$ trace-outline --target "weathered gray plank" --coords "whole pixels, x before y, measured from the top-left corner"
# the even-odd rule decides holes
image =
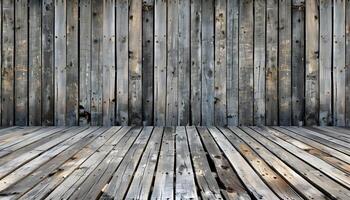
[[[103,4],[101,4],[99,0],[92,0],[91,5],[92,3],[92,28],[91,32],[92,36],[91,63],[91,101],[91,125],[103,125],[102,110],[102,72],[103,68],[102,64],[103,60],[102,56],[103,24]]]
[[[55,100],[54,91],[55,91],[54,86],[54,42],[54,0],[43,0],[42,7],[42,43],[41,41],[42,47],[42,61],[41,59],[42,65],[42,125],[54,125],[54,104]]]
[[[209,125],[214,124],[214,63],[214,0],[202,0],[202,38],[201,40],[202,44],[201,48],[202,58],[202,76],[201,80],[202,84],[201,107],[202,105],[201,114],[202,125]]]
[[[333,82],[333,104],[334,102],[333,109],[334,107],[333,114],[333,121],[334,125],[341,126],[345,126],[345,85],[346,81],[345,54],[345,0],[334,0],[333,9]]]
[[[167,5],[165,1],[161,0],[155,0],[154,17],[154,125],[165,125],[166,97],[166,88],[167,90],[166,83],[167,81],[166,76],[167,76],[166,72],[167,66],[166,68],[167,62],[166,55],[167,41],[167,23],[166,19],[167,13]]]
[[[143,94],[142,87],[142,1],[134,0],[130,0],[129,4],[130,8],[129,15],[129,116],[131,125],[142,125],[142,92]]]
[[[278,5],[279,7],[279,17],[278,15],[279,23],[279,46],[278,51],[279,49],[278,56],[278,79],[279,77],[278,84],[279,88],[278,92],[279,98],[279,125],[291,125],[292,118],[291,99],[292,95],[291,78],[292,78],[291,73],[292,68],[291,67],[291,49],[292,45],[291,40],[292,40],[291,35],[291,4],[291,0],[280,0]]]
[[[190,114],[191,118],[191,125],[201,125],[201,104],[202,100],[201,93],[202,90],[201,85],[202,68],[201,45],[201,34],[202,28],[201,24],[202,12],[202,8],[201,0],[192,0],[190,5],[191,9],[191,20],[190,25],[191,35],[190,42],[191,40],[190,47],[191,62],[190,66],[191,70],[190,69],[191,77],[190,75],[191,83],[191,98],[190,96],[191,101],[190,106],[191,106],[191,110]]]
[[[292,62],[291,67],[292,65],[292,125],[304,125],[305,105],[304,99],[305,87],[305,79],[304,75],[305,71],[305,0],[293,0],[292,11]]]
[[[253,58],[254,50],[253,24],[254,20],[253,17],[254,5],[254,1],[250,0],[240,1],[239,24],[239,59],[240,57],[239,64],[239,125],[252,125],[254,120],[253,106],[254,104],[254,62]]]
[[[215,87],[214,94],[214,124],[219,125],[227,125],[226,94],[226,78],[227,74],[226,65],[226,39],[227,35],[226,26],[226,0],[216,0],[215,3],[215,36],[214,40],[215,42],[214,46],[215,48],[214,77],[214,89]]]
[[[154,105],[153,106],[154,99],[154,95],[153,97],[154,91],[154,60],[154,0],[144,0],[142,8],[142,92],[142,125],[153,125],[154,122],[153,117],[154,111],[153,113]]]
[[[116,124],[121,125],[126,125],[129,123],[128,102],[128,76],[129,78],[128,71],[128,58],[129,54],[128,49],[129,40],[128,33],[128,25],[129,9],[128,0],[121,0],[116,2],[116,9],[117,7],[116,16],[116,39],[117,71],[117,81],[116,86],[117,90],[116,99]]]
[[[28,124],[37,126],[41,125],[42,109],[42,93],[41,88],[45,86],[42,85],[42,23],[41,25],[42,19],[41,20],[42,14],[42,0],[29,0],[28,7],[29,5],[29,33],[28,56],[28,92],[29,95],[28,100],[28,111],[29,115],[28,120]]]
[[[178,121],[178,104],[179,106],[178,97],[178,76],[179,72],[178,59],[178,36],[179,32],[178,21],[178,15],[179,11],[178,6],[179,0],[168,0],[167,3],[167,51],[166,49],[167,55],[166,78],[166,122],[165,120],[167,126],[172,125],[177,125]]]
[[[306,57],[305,80],[305,125],[315,125],[318,123],[319,111],[319,20],[318,5],[318,1],[305,1],[306,13],[305,17],[306,23],[305,22],[306,29],[305,44],[306,52],[305,59]]]
[[[320,3],[320,45],[319,66],[319,70],[320,82],[320,86],[319,90],[320,96],[320,111],[319,115],[320,125],[328,125],[332,124],[332,0],[321,0]]]
[[[178,120],[177,125],[188,125],[190,121],[190,72],[191,68],[190,59],[190,18],[191,12],[190,5],[190,1],[186,0],[179,0],[178,4],[178,65]]]
[[[346,55],[345,55],[346,75],[346,88],[345,95],[346,93],[345,111],[345,115],[346,119],[345,123],[347,127],[350,127],[350,82],[350,2],[346,0],[345,17],[345,51]]]
[[[15,62],[15,85],[14,89],[15,95],[15,125],[28,125],[28,72],[28,0],[20,0],[15,2],[15,36],[15,56],[14,54]]]
[[[92,47],[92,37],[91,33],[92,23],[92,9],[91,0],[83,0],[79,2],[80,10],[80,16],[79,26],[80,30],[79,35],[79,67],[79,105],[78,109],[79,125],[85,125],[90,123],[91,103],[91,89],[92,85],[91,80],[92,73],[91,75],[92,53],[91,55]]]
[[[78,48],[78,27],[79,29],[78,14],[79,4],[78,0],[71,0],[67,2],[66,8],[67,10],[67,21],[66,30],[67,34],[66,43],[66,49],[67,53],[66,62],[66,82],[67,80],[66,87],[66,124],[70,126],[78,125],[78,109],[79,99],[78,101],[79,94],[78,89],[79,91],[79,68],[78,64],[79,60],[78,53],[79,52]]]
[[[66,94],[67,86],[67,78],[66,57],[67,59],[66,50],[66,25],[67,13],[66,0],[55,0],[54,19],[54,32],[55,36],[54,51],[54,63],[55,69],[54,73],[55,81],[55,110],[54,108],[55,116],[55,125],[66,125],[66,100],[67,92]]]
[[[103,125],[107,126],[114,125],[115,119],[115,78],[116,74],[115,67],[115,10],[115,0],[103,0],[103,27],[102,52],[103,58],[102,63],[102,75],[103,79],[102,84],[103,84],[102,99]]]
[[[227,2],[227,24],[226,31],[227,39],[226,37],[227,47],[227,58],[226,56],[227,61],[226,65],[227,69],[227,86],[226,84],[227,92],[227,121],[228,125],[238,125],[238,99],[239,101],[238,92],[238,72],[239,68],[238,64],[239,58],[238,48],[239,40],[239,34],[238,36],[239,30],[239,0],[232,0]]]
[[[278,125],[278,87],[277,89],[278,83],[277,64],[278,58],[278,8],[276,5],[278,4],[278,0],[267,0],[266,5],[266,15],[267,13],[266,20],[266,109],[265,107],[266,113],[266,125]]]
[[[14,39],[15,33],[15,2],[11,0],[3,0],[2,3],[2,57],[1,78],[1,82],[2,89],[1,87],[2,115],[2,126],[9,126],[14,125],[14,92],[15,94],[14,87],[14,81],[15,49],[14,51],[15,45],[15,37]]]
[[[255,7],[254,10],[254,125],[265,125],[265,63],[266,35],[266,4],[264,0],[258,0],[253,2]]]

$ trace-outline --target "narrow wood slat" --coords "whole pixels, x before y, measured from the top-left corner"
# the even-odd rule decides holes
[[[350,127],[350,95],[347,94],[350,94],[350,72],[349,68],[350,64],[350,20],[350,3],[346,1],[345,6],[345,66],[347,70],[346,71],[346,75],[345,98],[345,117],[346,117],[345,121],[345,125],[348,127]]]
[[[108,126],[114,125],[115,119],[115,102],[116,98],[115,93],[115,82],[116,82],[115,78],[116,74],[115,65],[115,18],[115,0],[103,0],[103,26],[102,53],[103,57],[102,64],[102,89],[103,87],[102,95],[102,99],[103,125]]]
[[[2,53],[1,82],[1,101],[2,101],[1,105],[2,107],[1,111],[2,126],[8,126],[15,125],[14,118],[15,116],[13,111],[14,111],[15,100],[14,99],[15,89],[14,80],[15,50],[15,15],[15,1],[9,0],[3,0],[2,3]]]
[[[332,0],[324,0],[320,2],[320,43],[319,66],[319,70],[320,82],[320,109],[319,117],[320,121],[320,125],[328,125],[332,124]]]
[[[346,72],[345,63],[345,30],[345,1],[335,0],[337,1],[333,1],[333,101],[334,105],[333,116],[333,121],[334,125],[341,126],[345,126],[345,100],[346,102],[345,95]]]
[[[306,21],[305,26],[306,33],[305,40],[305,49],[306,47],[305,60],[306,65],[305,72],[305,125],[317,125],[319,117],[319,66],[318,68],[319,62],[319,20],[318,5],[318,1],[305,1],[306,10],[305,21]]]
[[[332,130],[323,128],[324,127],[304,127],[304,128],[320,133],[334,138],[348,142],[350,142],[350,135],[337,132],[337,131]]]
[[[203,147],[200,137],[195,127],[191,126],[186,128],[187,134],[190,152],[191,154],[191,158],[193,162],[193,166],[195,174],[196,180],[200,194],[203,199],[221,199],[223,198],[220,193],[220,189],[213,173],[211,169],[208,161],[206,158],[206,152]]]
[[[90,123],[91,113],[91,96],[92,82],[91,84],[92,68],[92,0],[83,0],[79,2],[80,15],[79,28],[79,73],[79,105],[78,109],[79,125],[85,125]]]
[[[221,131],[231,143],[241,154],[254,169],[265,182],[280,198],[285,199],[289,198],[296,199],[303,199],[283,178],[270,167],[269,167],[267,163],[244,142],[239,138],[232,133],[240,132],[243,133],[243,131],[236,127],[234,128],[230,128],[232,132],[226,128],[220,128]]]
[[[226,31],[227,55],[226,59],[227,59],[226,67],[227,67],[227,110],[227,119],[228,125],[238,125],[238,108],[239,104],[238,87],[239,53],[238,54],[239,34],[238,36],[239,30],[239,0],[232,0],[227,2],[227,24]]]
[[[201,80],[202,88],[201,101],[202,99],[201,106],[202,106],[201,111],[201,115],[202,125],[210,125],[214,123],[214,0],[202,0],[202,16],[201,20],[202,24],[202,36],[201,41],[202,45],[201,48],[202,60],[201,58],[202,64],[202,76]]]
[[[265,123],[265,73],[266,75],[265,68],[265,58],[266,40],[265,42],[266,36],[266,4],[264,0],[254,1],[254,125],[264,125]]]
[[[292,125],[300,125],[304,124],[305,106],[304,102],[305,86],[305,75],[304,77],[305,71],[305,0],[293,0],[292,5],[292,65],[291,63],[292,69]]]
[[[263,129],[257,127],[253,127],[253,132],[247,132],[250,136],[258,141],[270,151],[273,153],[284,162],[294,169],[301,173],[299,174],[309,181],[314,184],[324,193],[328,196],[333,197],[331,198],[347,199],[347,195],[348,197],[350,192],[338,183],[318,170],[299,159],[294,155],[290,153],[278,145],[273,142],[262,136],[263,132],[265,137],[266,133]]]
[[[227,157],[231,164],[242,181],[247,188],[250,193],[257,198],[262,199],[280,199],[276,195],[262,180],[259,176],[254,170],[240,154],[231,144],[219,130],[215,128],[208,128],[211,134]]]
[[[30,20],[28,29],[29,33],[28,56],[28,106],[28,124],[37,126],[41,125],[42,109],[42,93],[41,88],[43,87],[42,82],[42,23],[41,25],[42,19],[42,1],[29,1],[28,5],[29,7],[29,18]]]
[[[15,1],[14,5],[15,7],[15,36],[14,34],[15,40],[15,52],[14,56],[15,60],[15,67],[14,65],[15,73],[14,77],[15,83],[14,87],[15,103],[15,124],[25,126],[23,125],[28,125],[28,72],[28,21],[28,0],[21,0],[19,1]]]
[[[266,125],[278,125],[278,91],[277,93],[278,87],[277,69],[278,61],[277,63],[278,53],[278,7],[275,5],[278,3],[277,0],[267,0],[266,3],[266,90],[266,115]]]
[[[154,67],[154,24],[154,0],[144,0],[142,8],[142,92],[142,121],[143,125],[153,125],[154,121],[153,113],[154,105],[153,106],[154,98],[154,83],[153,85]]]
[[[156,167],[159,155],[163,134],[164,128],[160,127],[155,127],[152,134],[152,137],[148,143],[139,164],[129,188],[127,194],[125,198],[128,199],[147,199],[150,194]]]
[[[215,26],[215,31],[214,46],[215,48],[214,53],[215,57],[214,68],[214,89],[215,87],[214,94],[214,124],[223,126],[227,124],[227,113],[226,106],[227,108],[226,95],[226,86],[227,88],[226,81],[227,72],[226,65],[226,38],[227,34],[226,25],[227,18],[226,7],[226,0],[216,0],[215,3],[215,22],[214,20]]]
[[[174,199],[174,178],[175,174],[174,173],[175,168],[174,164],[175,158],[175,131],[176,131],[175,127],[165,127],[163,137],[157,168],[155,175],[155,178],[153,186],[153,190],[151,196],[152,199],[158,199],[162,198],[169,199]]]
[[[250,0],[240,1],[239,8],[240,6],[239,17],[239,59],[240,57],[239,64],[239,124],[249,125],[253,125],[254,115],[253,111],[254,99],[254,80],[253,82],[254,74],[254,58],[253,56],[254,52],[253,21],[254,23],[253,15],[254,1]]]
[[[254,132],[254,131],[247,127],[240,127],[245,132],[235,131],[235,134],[247,143],[250,147],[254,149],[259,156],[280,174],[284,177],[286,181],[290,184],[304,197],[311,200],[315,198],[320,199],[327,199],[326,195],[324,194],[318,189],[311,184],[308,179],[306,179],[301,175],[299,175],[297,170],[293,169],[281,160],[280,158],[273,154],[266,148],[261,144],[254,138],[247,134]],[[232,127],[229,128],[232,130]]]

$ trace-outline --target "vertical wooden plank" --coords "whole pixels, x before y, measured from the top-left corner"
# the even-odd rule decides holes
[[[191,34],[190,42],[191,68],[190,70],[191,74],[191,81],[190,79],[191,85],[191,109],[190,113],[191,117],[191,125],[201,125],[201,89],[202,91],[201,84],[201,55],[201,31],[202,33],[201,24],[202,9],[201,0],[191,0],[191,20],[190,24]]]
[[[319,61],[319,65],[320,81],[320,86],[319,90],[320,94],[320,110],[319,115],[320,125],[332,125],[332,0],[321,0],[320,3],[320,48]]]
[[[78,54],[78,9],[79,3],[78,5],[78,0],[71,0],[67,2],[67,22],[66,29],[67,33],[66,46],[67,52],[66,75],[67,73],[66,82],[67,80],[66,87],[66,124],[70,126],[74,125],[78,125],[78,94],[79,81]]]
[[[304,105],[304,98],[305,88],[304,90],[305,82],[304,76],[305,70],[305,0],[293,0],[292,13],[292,125],[300,125],[304,124],[305,109]]]
[[[102,51],[103,59],[103,92],[102,97],[103,95],[103,125],[108,126],[114,125],[115,117],[115,22],[115,0],[104,0],[103,3],[103,47]]]
[[[117,39],[116,44],[117,66],[117,88],[116,101],[117,99],[116,106],[116,125],[128,125],[129,116],[128,113],[128,70],[128,28],[128,17],[129,15],[128,0],[118,0],[116,5],[117,9],[116,23],[117,28],[116,39]]]
[[[162,0],[155,0],[155,15],[154,20],[155,18],[154,31],[155,31],[154,38],[154,98],[154,125],[158,126],[165,125],[166,98],[166,50],[167,26],[166,22],[167,10],[167,6],[166,1]]]
[[[2,11],[3,16],[2,17],[3,21],[2,34],[2,68],[1,72],[2,88],[2,126],[9,126],[14,125],[14,58],[15,54],[14,49],[15,42],[14,38],[15,34],[14,29],[15,31],[15,15],[14,17],[15,2],[11,0],[3,0]]]
[[[103,31],[102,33],[103,27],[103,4],[101,4],[99,0],[92,0],[92,38],[91,61],[91,125],[103,125],[102,116],[102,64],[103,60],[102,55],[102,41]]]
[[[167,72],[166,77],[167,75],[167,79],[166,86],[167,84],[166,97],[167,97],[166,104],[166,125],[177,125],[178,119],[178,60],[178,4],[178,0],[167,0],[168,4],[167,6],[168,10],[167,17]]]
[[[94,83],[91,83],[91,51],[92,43],[91,45],[92,37],[91,33],[92,15],[92,11],[91,0],[80,0],[80,18],[79,25],[80,29],[79,34],[79,60],[80,64],[79,69],[79,109],[78,113],[79,119],[79,125],[85,125],[89,124],[91,115],[90,117],[91,109],[90,107],[91,103],[91,85]]]
[[[347,127],[350,127],[350,0],[347,0],[346,3],[346,8],[345,12],[346,16],[346,44],[345,48],[346,56],[345,54],[346,62],[346,93],[345,91],[346,97],[346,106],[345,104],[346,110],[346,114],[345,112],[346,118],[346,122],[345,122]]]
[[[67,79],[66,72],[67,74],[66,67],[66,11],[67,13],[66,4],[66,0],[55,0],[55,19],[54,23],[55,25],[55,43],[54,47],[55,81],[55,125],[60,125],[58,126],[66,125],[66,85]]]
[[[319,20],[318,5],[318,1],[306,1],[306,39],[306,59],[305,78],[306,76],[305,85],[305,121],[306,125],[316,125],[318,121],[319,103],[319,72],[318,68],[319,62],[318,55],[319,57]]]
[[[130,80],[129,87],[129,109],[130,123],[133,125],[142,125],[142,92],[143,94],[142,87],[142,1],[136,0],[131,0],[129,4],[130,5],[129,20],[129,82]]]
[[[29,78],[28,82],[29,106],[28,110],[29,116],[28,120],[30,126],[37,126],[41,125],[42,103],[41,99],[42,75],[41,77],[42,69],[42,65],[41,58],[42,60],[41,49],[41,36],[42,32],[41,28],[42,0],[29,0],[29,37],[28,58],[28,62],[29,66],[28,67],[29,73],[28,78]]]
[[[267,16],[266,17],[266,108],[265,106],[266,114],[265,112],[266,118],[266,125],[278,125],[278,93],[277,88],[278,84],[277,79],[278,75],[277,72],[278,40],[278,0],[267,0],[266,11]]]
[[[188,125],[190,121],[190,66],[191,68],[190,61],[190,14],[191,16],[190,1],[188,0],[179,0],[179,4],[178,6],[179,10],[178,17],[178,71],[178,89],[179,87],[178,96],[178,120],[177,125]]]
[[[220,125],[222,126],[227,125],[226,98],[226,49],[226,0],[216,0],[215,3],[215,55],[214,88],[215,86],[214,95],[214,121],[215,125]]]
[[[202,56],[202,80],[201,78],[202,86],[202,111],[201,115],[202,125],[214,125],[214,0],[202,0],[202,44],[201,48]]]
[[[239,65],[238,67],[239,55],[238,51],[239,37],[239,4],[239,0],[232,0],[227,2],[227,59],[227,92],[227,117],[228,125],[237,126],[238,124],[238,102],[239,98],[238,93],[238,73]]]
[[[0,35],[0,75],[2,78],[2,69],[1,65],[2,67],[3,58],[2,43],[3,39],[2,41],[2,29],[3,31],[2,27],[3,23],[2,24],[3,18],[3,14],[2,10],[3,6],[1,5],[3,5],[2,0],[0,2],[0,30],[1,28]],[[2,82],[0,79],[0,126],[2,123]]]
[[[292,90],[291,79],[291,49],[292,45],[291,40],[291,0],[280,0],[279,3],[279,50],[278,54],[279,68],[278,72],[279,82],[279,88],[278,92],[279,98],[279,125],[291,125],[292,118],[291,101],[292,93],[291,88]]]
[[[53,47],[54,43],[54,0],[43,0],[42,9],[42,125],[53,125],[54,123],[54,64],[54,51]]]
[[[28,125],[28,64],[28,0],[16,0],[15,3],[15,89],[14,87],[15,93],[15,124],[25,126],[23,125]]]
[[[240,1],[240,17],[239,21],[240,25],[239,36],[239,55],[240,59],[239,64],[239,125],[253,125],[253,108],[254,96],[253,79],[254,74],[253,45],[254,40],[253,35],[253,27],[254,21],[253,16],[253,11],[254,1],[249,0]]]
[[[345,76],[346,72],[345,71],[345,0],[334,0],[333,11],[333,71],[333,79],[334,81],[333,86],[334,118],[334,125],[341,126],[345,126]]]
[[[266,34],[265,36],[266,25],[265,27],[266,21],[266,4],[264,0],[256,0],[254,3],[255,8],[254,11],[254,125],[265,125],[265,42]]]
[[[153,125],[153,104],[154,100],[153,93],[154,87],[153,89],[154,61],[154,0],[143,0],[142,17],[142,92],[142,115],[143,125]]]

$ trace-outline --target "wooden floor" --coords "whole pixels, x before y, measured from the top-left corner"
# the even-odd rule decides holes
[[[269,199],[339,199],[350,200],[350,129],[330,127],[227,127],[107,127],[12,127],[0,129],[0,199],[141,199]]]

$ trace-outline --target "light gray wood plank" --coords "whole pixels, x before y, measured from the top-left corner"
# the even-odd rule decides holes
[[[28,123],[30,126],[34,125],[36,126],[41,125],[42,111],[42,105],[44,105],[42,102],[42,93],[41,88],[45,86],[42,85],[42,22],[42,0],[29,0],[28,4],[29,8],[29,28],[28,60],[28,106]]]
[[[142,87],[142,55],[142,1],[134,0],[130,0],[129,4],[130,8],[129,15],[129,107],[130,125],[142,125],[142,92],[143,94]]]
[[[178,43],[178,120],[177,125],[188,125],[190,122],[190,72],[191,68],[190,59],[190,24],[191,16],[190,1],[186,0],[179,0],[178,5],[178,39],[177,37]]]
[[[239,27],[239,58],[240,56],[239,65],[239,125],[252,125],[254,120],[254,113],[253,109],[254,105],[254,56],[253,58],[254,50],[253,24],[254,20],[253,17],[254,5],[254,1],[250,0],[240,1],[239,8],[240,6]]]
[[[333,105],[333,124],[337,126],[345,126],[345,87],[346,79],[345,56],[345,1],[339,0],[335,0],[333,6]]]
[[[226,61],[226,38],[227,34],[226,27],[227,16],[226,9],[226,0],[215,0],[215,22],[214,53],[215,62],[214,63],[214,89],[215,87],[214,94],[214,124],[222,126],[227,125],[227,112],[226,108],[227,103],[226,94],[226,78],[227,74]]]
[[[214,72],[214,13],[214,0],[202,0],[202,38],[201,40],[202,44],[201,48],[202,58],[202,76],[201,81],[202,85],[201,104],[202,108],[201,111],[201,120],[202,125],[213,125],[214,123]]]
[[[254,1],[254,125],[265,125],[265,76],[266,72],[265,71],[266,43],[265,38],[266,40],[266,5],[265,1],[261,0],[256,0],[258,1]]]
[[[115,93],[115,82],[116,82],[115,78],[116,74],[115,65],[115,8],[115,0],[103,0],[103,27],[102,52],[103,58],[102,63],[102,67],[103,75],[102,73],[103,81],[102,80],[103,87],[102,96],[103,102],[102,106],[103,118],[103,126],[110,126],[115,124],[115,107],[116,103],[115,102],[116,98]]]
[[[239,53],[238,47],[239,41],[239,0],[232,0],[227,2],[227,23],[226,32],[227,36],[226,40],[227,44],[227,58],[226,56],[227,62],[226,64],[227,68],[227,91],[226,89],[227,95],[227,119],[228,125],[238,125],[238,108],[239,104],[238,87]]]
[[[2,99],[1,97],[2,105],[1,103],[2,109],[2,126],[10,126],[15,124],[14,119],[14,104],[15,106],[14,98],[15,90],[14,86],[14,81],[15,49],[14,51],[15,45],[15,10],[15,2],[11,0],[3,0],[2,3],[2,52],[1,83],[1,87],[2,85],[1,91]]]
[[[275,5],[278,5],[278,0],[266,0],[266,15],[267,13],[266,20],[266,106],[265,110],[266,120],[266,125],[278,125],[278,82],[277,66],[278,56],[278,7]]]
[[[305,47],[306,49],[305,60],[306,65],[305,72],[305,125],[317,125],[319,117],[319,20],[318,5],[318,1],[305,1],[306,10],[305,21],[306,19],[305,28],[306,32],[305,41]]]
[[[350,94],[350,72],[349,68],[350,64],[350,4],[348,0],[345,5],[345,30],[345,56],[346,74],[346,86],[345,96],[346,100],[345,105],[345,115],[346,119],[345,123],[347,127],[350,127]]]
[[[154,17],[154,125],[158,126],[161,125],[165,125],[165,121],[166,115],[165,116],[166,108],[166,93],[167,85],[166,87],[167,77],[167,56],[166,52],[167,46],[167,23],[166,19],[167,13],[167,5],[165,1],[161,0],[155,0]]]
[[[116,86],[117,90],[116,99],[116,125],[128,125],[129,121],[128,104],[128,91],[129,83],[128,79],[129,73],[128,67],[129,67],[128,59],[129,55],[128,48],[129,41],[128,32],[128,28],[129,7],[128,0],[121,0],[116,2],[116,9],[117,7],[116,16],[116,38],[117,70],[117,81]]]
[[[15,124],[25,126],[23,125],[28,125],[28,72],[28,10],[28,0],[21,0],[19,1],[15,1],[15,48],[15,56],[14,54],[15,62],[15,67],[14,65],[15,73],[15,84],[14,88],[15,96]]]

